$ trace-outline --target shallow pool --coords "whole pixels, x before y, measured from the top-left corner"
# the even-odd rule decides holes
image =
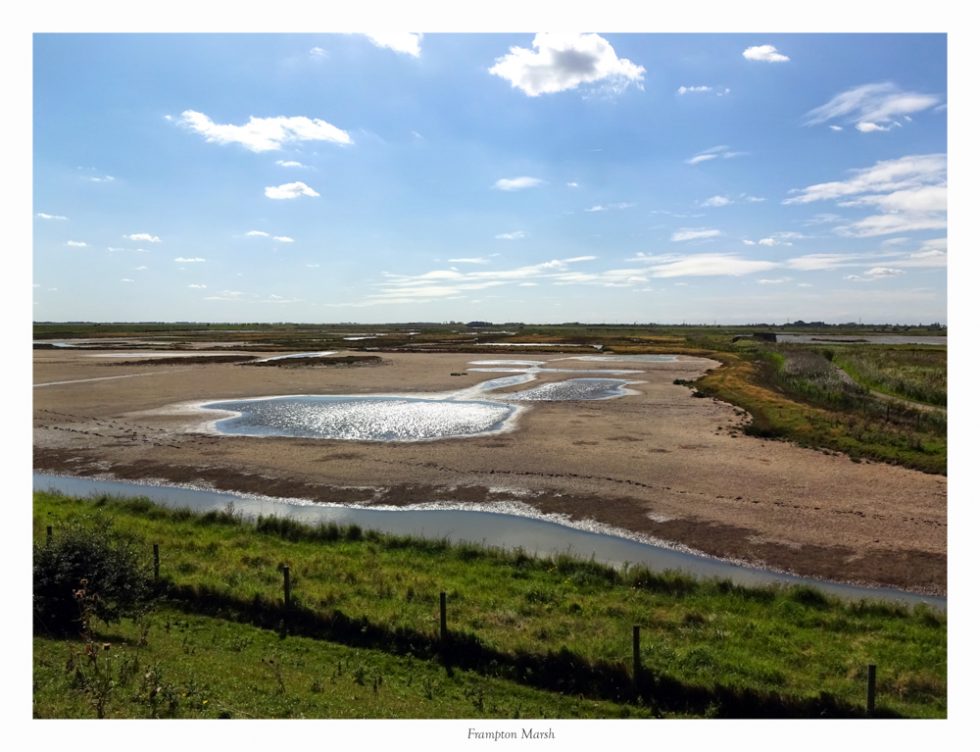
[[[222,433],[251,436],[283,436],[364,441],[408,442],[480,435],[502,430],[517,410],[513,405],[481,400],[446,400],[377,396],[341,396],[301,395],[270,398],[205,403],[202,408],[235,414],[215,421],[215,428]]]

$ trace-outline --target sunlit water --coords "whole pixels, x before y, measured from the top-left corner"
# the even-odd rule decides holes
[[[561,401],[584,400],[602,400],[616,398],[637,392],[626,388],[627,382],[620,379],[590,378],[581,378],[558,382],[548,383],[522,391],[507,394],[506,399],[510,401]]]
[[[382,532],[458,542],[467,542],[542,555],[567,554],[614,565],[643,564],[655,570],[677,570],[705,578],[725,578],[744,585],[805,584],[844,598],[898,601],[909,604],[923,603],[945,611],[946,599],[890,589],[869,588],[816,580],[736,564],[630,538],[585,520],[573,523],[542,515],[519,501],[498,503],[508,514],[449,504],[427,504],[406,508],[369,508],[221,492],[212,490],[34,473],[34,490],[54,490],[73,495],[103,494],[146,497],[164,506],[191,509],[201,512],[232,509],[246,517],[269,515],[287,517],[306,524],[331,523],[360,526]]]
[[[303,396],[285,396],[276,398],[208,403],[204,408],[237,413],[235,417],[218,420],[215,427],[222,433],[253,436],[285,436],[364,441],[406,442],[478,435],[500,430],[515,412],[515,407],[497,402],[457,400],[430,400],[399,397]]]

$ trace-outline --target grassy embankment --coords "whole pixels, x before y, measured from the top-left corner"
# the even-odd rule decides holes
[[[762,716],[861,715],[866,665],[878,665],[879,706],[885,714],[938,718],[946,715],[946,618],[927,609],[835,602],[810,589],[749,589],[636,569],[617,570],[564,557],[548,560],[428,541],[400,539],[334,527],[308,528],[272,519],[249,524],[229,514],[194,515],[164,510],[145,501],[79,500],[42,493],[35,495],[34,540],[43,540],[44,530],[102,516],[146,547],[159,542],[165,606],[151,616],[144,646],[139,625],[115,626],[102,631],[122,679],[109,704],[111,715],[138,716],[164,711],[151,709],[145,675],[176,698],[171,715],[384,717],[681,715]],[[90,715],[91,685],[64,668],[72,643],[40,637],[35,640],[35,713],[40,716]],[[632,625],[641,626],[641,702],[635,704],[630,665]],[[448,593],[448,642],[438,640],[439,592]],[[291,568],[293,604],[287,611],[282,604],[282,563]]]

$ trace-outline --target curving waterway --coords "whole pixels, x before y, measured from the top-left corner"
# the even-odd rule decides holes
[[[308,524],[331,523],[359,526],[381,532],[479,544],[511,550],[518,548],[535,555],[568,554],[617,566],[627,563],[645,565],[656,571],[677,570],[703,578],[728,579],[742,585],[800,584],[813,586],[825,593],[848,599],[884,600],[912,604],[920,603],[945,611],[947,599],[885,588],[871,588],[811,579],[732,563],[628,537],[628,533],[586,523],[573,525],[557,517],[542,515],[519,501],[494,505],[508,509],[509,513],[491,512],[473,505],[425,504],[404,508],[361,507],[230,493],[205,489],[33,473],[34,490],[52,490],[75,496],[104,495],[145,497],[166,507],[191,509],[199,512],[232,509],[246,517],[278,515]]]

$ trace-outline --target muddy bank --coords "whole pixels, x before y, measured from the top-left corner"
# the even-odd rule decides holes
[[[721,402],[692,398],[690,389],[673,381],[695,379],[715,363],[702,359],[634,364],[637,394],[601,402],[538,403],[522,414],[515,431],[495,436],[396,445],[316,439],[264,438],[207,435],[196,430],[199,419],[171,407],[181,402],[290,394],[434,393],[473,387],[493,374],[468,372],[467,365],[482,356],[462,354],[386,354],[386,368],[244,368],[230,362],[155,368],[153,377],[101,381],[92,379],[121,371],[62,350],[35,350],[35,383],[57,383],[35,391],[35,469],[83,475],[108,473],[122,479],[210,484],[217,489],[348,503],[397,505],[433,501],[464,501],[491,506],[515,498],[543,512],[590,520],[685,545],[717,557],[738,559],[817,578],[865,583],[942,594],[946,586],[946,479],[888,465],[870,464],[739,434],[742,413]],[[551,367],[593,369],[597,364],[561,359],[559,352],[534,356]],[[575,374],[541,373],[539,383],[568,379]]]

